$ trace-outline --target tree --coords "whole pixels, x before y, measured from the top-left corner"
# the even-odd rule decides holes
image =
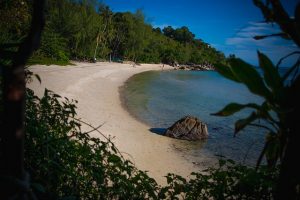
[[[113,13],[108,6],[107,6],[103,4],[99,6],[99,14],[101,17],[103,25],[104,23],[102,30],[99,30],[99,32],[97,38],[97,45],[99,42],[100,44],[100,49],[99,56],[104,59],[107,58],[107,55],[112,53],[111,52],[110,45],[113,39],[114,34],[113,19]],[[96,53],[97,48],[95,50],[95,55]],[[99,45],[95,46],[97,47]]]
[[[136,62],[143,51],[143,49],[145,45],[145,30],[146,28],[144,20],[144,15],[141,10],[137,10],[136,12],[128,22],[129,22],[129,26],[128,35],[126,42],[125,57],[126,57],[130,60]]]
[[[166,26],[168,27],[164,27],[163,30],[162,29],[164,35],[170,38],[174,38],[174,34],[175,30],[170,26]]]
[[[2,45],[0,50],[1,54],[0,61],[0,65],[2,73],[1,88],[1,94],[3,106],[1,110],[0,122],[1,127],[0,128],[1,133],[0,138],[1,145],[0,154],[1,167],[0,172],[1,179],[10,180],[1,185],[1,191],[0,195],[1,199],[15,198],[26,199],[26,196],[30,194],[28,183],[28,175],[24,169],[24,136],[25,132],[24,128],[25,108],[25,65],[32,52],[38,48],[41,34],[44,24],[44,7],[45,1],[37,1],[39,0],[33,2],[33,12],[29,34],[23,42],[19,44],[6,44]],[[10,51],[13,46],[17,50],[16,52]],[[23,184],[15,184],[19,182]]]
[[[10,41],[15,41],[26,35],[29,29],[31,17],[29,13],[30,13],[30,8],[31,6],[29,1],[21,0],[4,0],[0,1],[0,15],[2,19],[0,22],[0,43],[2,43]]]
[[[180,28],[179,28],[174,31],[174,38],[175,40],[185,44],[190,43],[194,40],[195,35],[191,32],[189,31],[188,27],[184,26]]]
[[[162,33],[162,31],[160,27],[156,27],[158,28],[153,28],[153,31],[160,34]]]

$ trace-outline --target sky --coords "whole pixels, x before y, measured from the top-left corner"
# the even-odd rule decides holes
[[[284,40],[280,38],[274,37],[258,41],[253,39],[253,36],[274,33],[278,33],[280,29],[275,25],[267,24],[263,22],[263,16],[258,8],[253,5],[252,0],[104,0],[104,3],[108,5],[115,12],[123,12],[127,11],[134,12],[138,9],[142,9],[146,17],[146,21],[153,26],[162,28],[169,25],[175,28],[186,26],[196,35],[196,38],[201,39],[221,51],[227,56],[230,54],[234,54],[254,65],[257,65],[257,49],[270,57],[275,64],[282,57],[291,52],[299,49],[292,42]],[[300,0],[282,0],[283,5],[288,12],[290,16],[294,16],[294,10],[295,6]],[[288,66],[295,62],[295,57],[286,61],[283,65]]]

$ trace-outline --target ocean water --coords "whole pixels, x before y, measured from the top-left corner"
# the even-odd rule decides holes
[[[223,156],[248,165],[254,165],[262,149],[266,131],[263,129],[252,127],[247,128],[234,138],[234,122],[239,119],[246,117],[251,113],[250,109],[241,112],[229,117],[218,117],[210,114],[220,110],[226,105],[231,102],[244,103],[261,103],[263,99],[250,93],[244,85],[233,82],[224,78],[214,71],[149,71],[134,76],[129,79],[123,87],[122,92],[122,96],[125,106],[134,117],[153,128],[169,128],[174,122],[187,115],[192,115],[197,117],[208,125],[209,137],[207,140],[198,142],[182,142],[173,140],[175,149],[179,149],[181,155],[194,159],[196,164],[198,157],[214,159],[220,156]]]

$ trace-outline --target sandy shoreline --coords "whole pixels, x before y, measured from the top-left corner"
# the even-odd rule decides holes
[[[100,130],[104,135],[114,137],[113,141],[121,152],[124,152],[124,156],[131,160],[139,169],[149,171],[149,175],[155,179],[160,184],[164,184],[166,181],[164,177],[169,172],[181,175],[186,177],[193,171],[199,171],[199,166],[195,165],[185,157],[179,154],[174,147],[174,139],[161,136],[151,133],[148,126],[138,121],[123,108],[119,93],[119,89],[125,82],[129,78],[135,74],[151,70],[161,70],[161,65],[149,64],[144,64],[134,67],[128,64],[112,63],[74,63],[77,65],[63,67],[54,65],[48,66],[33,66],[29,69],[40,76],[42,80],[42,85],[36,79],[28,85],[40,96],[43,92],[45,87],[64,97],[78,100],[78,107],[77,112],[79,117],[83,120],[95,126],[103,124]],[[98,133],[91,133],[92,136],[99,137]],[[168,65],[163,69],[171,69]]]

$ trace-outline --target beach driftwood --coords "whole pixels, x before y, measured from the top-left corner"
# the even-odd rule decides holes
[[[198,118],[191,116],[185,116],[176,122],[170,127],[166,130],[165,135],[174,138],[188,140],[200,140],[205,139],[209,136],[208,135],[207,125],[199,120]]]

